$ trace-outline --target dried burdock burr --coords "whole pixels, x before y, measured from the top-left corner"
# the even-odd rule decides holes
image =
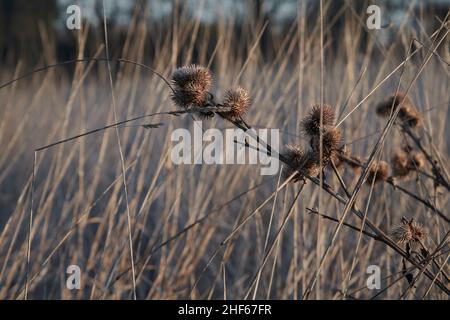
[[[292,166],[286,166],[283,171],[283,175],[285,179],[289,178],[292,174],[296,173],[291,181],[296,182],[304,178],[301,173],[297,172],[298,170],[306,172],[310,176],[317,176],[319,173],[319,167],[317,162],[317,158],[312,151],[305,152],[301,147],[294,145],[287,145],[286,150],[283,154]]]
[[[321,112],[322,114],[322,128],[333,125],[335,117],[334,110],[330,105],[326,105],[321,106],[319,105],[313,106],[311,111],[304,118],[301,123],[302,130],[306,136],[310,136],[319,135],[320,131],[320,127]]]
[[[225,93],[223,103],[223,110],[229,110],[221,113],[224,117],[232,121],[236,121],[240,120],[250,107],[251,103],[251,98],[248,92],[244,88],[239,87],[228,89]]]
[[[405,115],[405,116],[400,119],[407,125],[412,128],[414,128],[419,127],[422,123],[422,119],[420,113],[415,109],[410,109]]]
[[[366,183],[371,184],[374,179],[376,183],[380,181],[386,181],[389,176],[389,164],[384,161],[374,161],[370,167],[368,176],[366,180]]]
[[[414,106],[411,100],[406,94],[402,92],[398,92],[397,95],[393,95],[383,102],[378,105],[376,109],[377,114],[382,117],[389,117],[390,115],[397,107],[400,103],[400,108],[398,113],[398,117],[400,121],[411,128],[415,128],[421,124],[421,119],[420,114]]]
[[[395,242],[400,245],[409,244],[412,242],[419,242],[423,243],[427,236],[426,232],[424,228],[421,224],[417,222],[413,219],[409,220],[409,221],[403,217],[401,223],[397,225],[392,229],[391,234]]]
[[[322,137],[322,162],[324,166],[328,165],[331,160],[336,163],[338,156],[339,145],[342,139],[342,134],[337,128],[333,127],[329,127],[323,132]],[[311,137],[310,143],[312,149],[319,157],[320,153],[320,135],[315,135]]]
[[[425,160],[423,155],[419,152],[413,152],[409,160],[409,167],[413,170],[418,170],[422,169],[425,165]]]
[[[392,170],[392,176],[403,179],[410,177],[412,172],[417,171],[423,168],[425,164],[425,160],[423,156],[420,152],[414,151],[408,146],[403,148],[403,150],[396,150],[391,160]]]
[[[396,108],[399,104],[403,101],[399,115],[399,117],[402,112],[402,108],[404,110],[408,108],[412,105],[412,104],[409,98],[406,94],[402,92],[398,92],[397,95],[393,95],[378,105],[376,109],[376,112],[379,116],[384,117],[388,117]]]
[[[181,108],[185,108],[193,106],[200,109],[207,106],[211,99],[211,94],[209,93],[212,83],[212,76],[208,68],[196,65],[190,65],[175,69],[171,76],[174,92],[171,97],[175,105]],[[202,116],[211,115],[211,111],[200,112]]]
[[[400,150],[397,150],[392,157],[391,162],[392,168],[392,172],[393,176],[398,177],[404,178],[404,177],[408,176],[411,170],[409,166],[409,160],[408,155],[404,152]]]

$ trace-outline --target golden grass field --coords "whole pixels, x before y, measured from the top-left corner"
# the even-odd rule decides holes
[[[199,21],[181,11],[173,23],[166,23],[156,30],[138,15],[130,22],[124,44],[105,47],[104,39],[89,53],[85,46],[88,33],[94,31],[85,27],[73,35],[78,47],[73,59],[104,58],[107,50],[111,60],[109,71],[106,61],[79,62],[38,72],[0,88],[0,299],[264,299],[449,299],[449,191],[448,186],[450,79],[449,23],[422,24],[424,16],[408,10],[405,20],[393,29],[387,42],[374,31],[366,31],[364,11],[357,20],[349,6],[330,16],[329,1],[323,1],[322,16],[337,18],[329,20],[299,4],[297,17],[283,33],[269,32],[270,60],[259,44],[268,27],[264,21],[250,21],[240,29],[234,20],[217,18],[215,30],[202,28]],[[177,110],[167,85],[145,67],[117,61],[118,57],[150,66],[169,79],[175,68],[193,63],[210,68],[214,78],[213,95],[222,100],[225,89],[237,84],[249,91],[253,103],[243,118],[255,128],[279,128],[281,146],[294,143],[308,150],[310,141],[301,130],[303,119],[315,104],[331,104],[342,139],[338,145],[362,159],[359,171],[345,165],[334,170],[329,166],[314,179],[284,184],[285,175],[261,176],[258,165],[175,165],[170,159],[172,131],[178,128],[194,129],[191,114],[153,116],[113,127],[36,152],[39,147],[126,119],[152,113]],[[376,107],[397,91],[407,92],[423,123],[414,129],[390,118],[377,116]],[[0,86],[34,69],[59,62],[54,55],[56,48],[42,28],[42,60],[30,69],[17,57],[14,63],[0,65]],[[424,157],[424,164],[405,179],[393,178],[392,157],[405,143]],[[427,234],[401,243],[391,231],[402,223],[402,217],[420,223]],[[391,167],[387,178],[374,182],[364,164],[385,160]],[[66,289],[67,266],[78,265],[81,271],[81,290]],[[368,265],[380,266],[382,289],[372,290],[367,287]],[[233,124],[218,116],[203,120],[203,128],[233,128]],[[338,19],[343,22],[339,34],[330,32]],[[146,129],[141,125],[162,123],[161,127]],[[35,183],[31,181],[36,154]]]

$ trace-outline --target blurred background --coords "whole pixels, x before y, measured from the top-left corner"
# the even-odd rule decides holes
[[[279,37],[288,32],[293,22],[297,19],[299,6],[303,4],[307,7],[307,22],[311,28],[316,20],[314,16],[318,14],[318,0],[251,0],[247,1],[233,0],[214,1],[210,0],[107,0],[106,12],[111,44],[113,48],[124,43],[129,31],[130,22],[137,17],[144,19],[149,31],[145,52],[146,59],[151,59],[155,45],[165,34],[187,21],[198,21],[198,31],[200,35],[207,34],[211,44],[216,41],[220,32],[220,24],[224,23],[233,24],[232,34],[238,39],[246,35],[246,31],[255,32],[258,28],[257,21],[268,24],[259,44],[265,58],[271,60],[274,56],[273,37]],[[0,0],[0,58],[3,63],[14,64],[19,58],[23,62],[34,64],[42,61],[42,52],[47,51],[51,52],[55,59],[69,59],[75,56],[77,43],[75,30],[71,31],[66,28],[67,7],[73,4],[80,6],[82,14],[83,25],[90,30],[86,44],[86,55],[92,54],[97,44],[103,41],[103,17],[102,0],[81,0],[77,1],[63,0],[46,0],[38,1],[16,0]],[[443,18],[449,9],[450,0],[411,1],[407,0],[360,1],[336,0],[328,3],[325,20],[332,23],[328,36],[335,47],[340,38],[339,34],[343,31],[344,20],[365,21],[367,17],[365,10],[371,4],[380,5],[383,30],[372,34],[383,44],[390,42],[407,15],[411,12],[421,20],[420,28],[435,27],[440,23],[435,17]],[[416,20],[408,19],[406,28],[418,28]],[[42,48],[45,40],[51,47]],[[214,50],[211,45],[208,53]],[[367,43],[362,40],[361,47]],[[236,46],[235,50],[242,49]]]

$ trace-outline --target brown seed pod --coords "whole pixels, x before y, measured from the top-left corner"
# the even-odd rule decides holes
[[[172,97],[172,101],[179,107],[187,107],[191,105],[201,107],[206,105],[210,97],[209,90],[212,84],[212,76],[208,68],[196,65],[191,65],[189,66],[185,66],[177,69],[173,72],[171,77],[174,90]]]
[[[389,117],[391,113],[395,110],[401,102],[400,108],[398,113],[398,117],[400,121],[409,126],[413,128],[421,125],[421,119],[420,114],[417,110],[412,103],[410,99],[406,94],[402,92],[398,92],[397,95],[393,95],[383,102],[379,104],[376,108],[376,112],[379,116],[384,117]]]
[[[413,109],[410,109],[409,111],[408,109],[404,116],[400,118],[403,122],[412,128],[415,128],[421,126],[422,122],[422,119],[420,114],[417,110]]]
[[[411,169],[412,170],[416,170],[424,168],[425,164],[425,160],[423,155],[419,152],[414,152],[411,156],[408,164]]]
[[[319,134],[321,114],[322,112],[322,128],[333,125],[335,117],[334,110],[330,105],[326,104],[322,106],[318,105],[312,107],[312,109],[309,114],[307,114],[301,123],[302,131],[305,135],[310,136],[318,135]]]
[[[283,171],[284,180],[288,178],[295,172],[299,170],[305,171],[308,175],[312,176],[316,176],[319,172],[319,167],[316,160],[317,160],[313,152],[310,151],[305,153],[301,147],[294,145],[286,145],[287,150],[284,153],[284,155],[293,166],[286,166]],[[291,181],[296,182],[304,178],[298,171]]]
[[[233,121],[238,120],[246,113],[249,108],[251,104],[251,99],[249,94],[244,88],[239,87],[228,89],[225,93],[223,104],[223,108],[231,110],[220,113],[227,118]]]
[[[389,164],[384,161],[374,161],[371,166],[369,170],[369,173],[367,178],[366,183],[371,184],[374,179],[375,179],[375,183],[379,182],[380,181],[386,181],[389,176]]]
[[[403,101],[401,108],[399,112],[400,117],[401,113],[412,106],[412,104],[409,98],[406,94],[402,92],[398,92],[397,95],[393,95],[381,103],[376,107],[376,112],[379,116],[383,117],[387,117],[391,114],[391,110],[393,112],[398,105],[400,103]]]
[[[325,130],[322,135],[322,162],[324,166],[328,165],[332,159],[336,163],[338,159],[338,153],[339,145],[342,139],[342,134],[337,128],[331,127]],[[310,143],[312,149],[319,157],[320,153],[320,135],[315,135],[311,137]]]
[[[409,162],[408,155],[404,152],[400,150],[397,150],[392,157],[391,161],[392,169],[393,176],[398,177],[407,177],[410,172]]]
[[[410,221],[403,219],[401,223],[392,229],[391,234],[393,238],[396,243],[401,245],[412,242],[422,242],[427,238],[427,234],[422,224],[415,222],[412,218]]]

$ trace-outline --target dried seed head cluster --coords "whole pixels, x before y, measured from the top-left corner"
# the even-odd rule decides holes
[[[177,107],[182,108],[190,108],[201,118],[208,118],[213,117],[216,112],[229,120],[236,121],[241,119],[251,105],[251,101],[249,93],[241,87],[237,87],[229,89],[225,92],[223,104],[218,103],[214,101],[214,97],[210,92],[213,82],[213,78],[209,69],[198,65],[191,65],[178,68],[172,73],[171,80],[173,88],[172,100]]]
[[[322,135],[322,163],[327,166],[331,161],[336,162],[338,158],[338,153],[339,145],[342,139],[342,135],[340,131],[333,127],[329,127]],[[311,138],[311,148],[316,152],[319,157],[320,153],[320,135],[316,135]]]
[[[240,87],[235,87],[237,88],[233,88],[226,90],[223,102],[223,108],[228,111],[222,112],[222,115],[229,119],[234,121],[239,119],[246,113],[249,108],[251,104],[251,99],[249,93],[244,89]]]
[[[173,102],[179,107],[187,107],[191,105],[198,107],[202,107],[206,105],[210,97],[209,90],[212,84],[212,76],[209,70],[204,67],[196,65],[191,65],[176,69],[172,74],[172,82],[174,90],[172,97]]]
[[[322,164],[324,166],[328,165],[332,159],[335,163],[338,158],[338,153],[339,145],[342,139],[342,134],[337,128],[333,127],[335,116],[333,108],[328,105],[315,105],[308,115],[303,119],[301,124],[303,133],[310,138],[310,146],[320,163],[320,155],[322,155]],[[321,115],[322,117],[322,127],[321,124]],[[322,146],[321,143],[321,138],[322,140]],[[322,154],[320,152],[322,149]]]
[[[288,145],[285,156],[294,167],[285,169],[285,178],[291,175],[298,170],[302,170],[310,176],[317,176],[322,168],[330,164],[331,159],[335,163],[338,161],[339,147],[342,137],[341,132],[333,126],[335,116],[333,108],[328,105],[319,106],[315,105],[310,112],[302,121],[302,133],[308,137],[311,149],[306,153],[299,147]],[[297,175],[294,181],[300,180],[303,176]],[[321,125],[321,116],[322,118],[322,127]]]
[[[312,176],[316,176],[319,172],[319,167],[317,163],[317,159],[315,155],[312,151],[304,152],[302,148],[298,146],[294,145],[287,145],[286,150],[283,155],[287,158],[292,167],[285,167],[283,173],[284,179],[288,178],[297,171],[303,171]],[[304,177],[298,172],[297,172],[291,181],[296,182],[302,179]]]
[[[397,107],[400,103],[400,109],[398,114],[398,118],[405,124],[413,128],[420,126],[421,122],[420,114],[417,110],[412,103],[410,99],[405,93],[400,92],[396,94],[398,95],[393,95],[385,101],[379,104],[376,109],[377,114],[382,117],[389,117],[390,115]]]
[[[329,105],[325,105],[321,106],[319,105],[313,106],[311,111],[303,120],[301,124],[302,126],[302,130],[306,135],[310,136],[319,135],[321,126],[320,125],[321,113],[322,115],[322,128],[325,128],[334,124],[335,115],[333,108]]]
[[[368,176],[365,183],[372,184],[373,179],[374,181],[375,179],[375,183],[382,181],[386,181],[389,176],[389,164],[384,161],[374,161],[370,167]]]
[[[412,242],[422,242],[426,239],[427,235],[425,230],[422,224],[415,222],[414,219],[409,220],[403,219],[401,223],[392,229],[391,234],[395,242],[400,245],[408,244]]]
[[[402,151],[396,151],[392,157],[391,161],[393,176],[400,177],[406,177],[410,172],[408,165],[409,161],[408,157],[406,153]]]
[[[402,150],[396,150],[391,160],[393,176],[403,179],[410,177],[412,172],[422,169],[425,165],[425,161],[422,154],[418,152],[414,151],[406,152]]]
[[[414,152],[411,157],[409,166],[415,170],[423,169],[425,165],[425,160],[423,154],[418,152]]]

